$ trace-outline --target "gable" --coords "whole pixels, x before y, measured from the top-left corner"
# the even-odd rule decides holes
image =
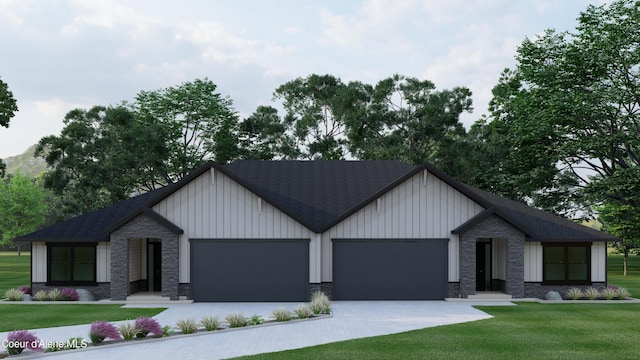
[[[152,209],[166,219],[184,230],[186,238],[193,239],[222,238],[310,238],[311,232],[301,224],[220,171],[215,168],[211,168],[177,190],[154,205]]]
[[[452,230],[484,210],[483,207],[453,187],[425,169],[416,173],[410,177],[336,225],[329,230],[330,238],[449,238]]]

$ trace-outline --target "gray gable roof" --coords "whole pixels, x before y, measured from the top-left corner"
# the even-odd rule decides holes
[[[489,215],[496,214],[524,232],[530,241],[612,241],[618,239],[605,233],[580,225],[568,220],[461,183],[428,164],[415,166],[391,160],[353,161],[274,161],[242,160],[224,166],[210,162],[195,170],[179,182],[37,231],[16,240],[21,241],[108,241],[110,232],[141,212],[151,215],[176,233],[182,233],[181,229],[168,221],[164,222],[150,208],[165,198],[212,168],[221,172],[314,232],[321,233],[329,229],[420,171],[427,170],[486,209],[486,210],[451,232],[461,233]]]

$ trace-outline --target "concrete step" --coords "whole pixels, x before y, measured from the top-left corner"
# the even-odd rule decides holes
[[[144,292],[140,293],[137,293],[129,295],[126,299],[126,301],[131,301],[152,302],[157,301],[162,302],[166,302],[170,301],[170,297],[164,297],[158,292],[159,293],[149,292]]]

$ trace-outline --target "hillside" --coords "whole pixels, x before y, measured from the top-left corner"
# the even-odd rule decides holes
[[[13,174],[18,171],[22,174],[31,177],[35,177],[43,172],[47,170],[45,161],[41,158],[34,158],[34,156],[36,145],[31,145],[26,151],[21,154],[9,157],[3,160],[7,167],[7,174]]]

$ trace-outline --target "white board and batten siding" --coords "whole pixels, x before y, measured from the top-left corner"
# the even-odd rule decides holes
[[[47,282],[47,250],[45,242],[33,242],[31,250],[31,259],[32,267],[31,272],[32,282]]]
[[[525,242],[525,263],[524,282],[543,282],[543,245],[539,242]],[[606,242],[593,242],[591,249],[591,282],[604,282],[606,279]]]
[[[32,282],[47,282],[47,248],[45,242],[33,242],[31,251],[32,261]],[[110,244],[107,242],[99,242],[96,249],[96,281],[100,283],[103,282],[110,282]]]
[[[184,283],[190,282],[190,251],[188,239],[206,239],[210,238],[231,239],[245,239],[249,238],[266,239],[310,239],[310,279],[319,278],[318,269],[319,253],[313,249],[320,247],[313,242],[319,242],[318,236],[293,219],[220,172],[211,169],[155,205],[152,209],[185,231],[179,242],[180,269],[179,282]]]
[[[451,231],[485,209],[426,170],[418,173],[349,217],[322,234],[322,282],[332,281],[332,248],[331,239],[393,239],[449,239],[449,281],[458,281],[458,237],[451,234]]]

